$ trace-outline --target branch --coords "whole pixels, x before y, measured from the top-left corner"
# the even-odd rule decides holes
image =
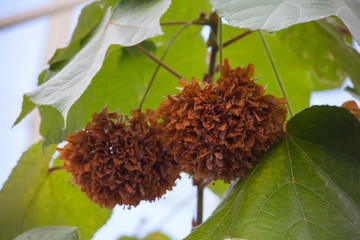
[[[206,185],[202,183],[206,180],[200,180],[197,184],[197,211],[196,226],[199,226],[203,221],[203,197],[204,189]]]
[[[62,168],[61,166],[56,166],[54,167],[50,167],[48,168],[48,172],[49,174],[56,170],[58,170]]]
[[[254,32],[249,30],[245,32],[225,42],[223,45],[224,48],[240,39],[250,34],[251,33],[252,33]]]
[[[222,19],[223,18],[219,17],[219,27],[218,25],[219,29],[218,31],[219,49],[219,57],[220,69],[221,69],[223,62],[223,28]],[[222,76],[221,70],[220,72],[220,76]]]
[[[139,108],[140,109],[142,108],[148,95],[151,88],[155,79],[160,68],[160,64],[158,64],[153,74],[149,84],[140,103]],[[160,60],[162,63],[167,53],[174,41],[175,41],[182,31],[183,31],[190,25],[188,24],[180,28],[175,34],[170,41],[168,45],[164,51]]]
[[[159,65],[163,67],[167,70],[172,74],[178,78],[179,80],[183,79],[185,78],[183,78],[177,73],[169,67],[166,65],[161,61],[156,58],[149,53],[139,45],[135,45],[136,48],[147,56],[155,62],[159,64]]]
[[[350,88],[348,85],[345,89],[345,91],[346,91],[352,95],[352,96],[358,100],[360,100],[360,92],[356,91],[356,89],[354,88]]]
[[[208,69],[208,71],[204,76],[204,81],[206,82],[210,82],[214,80],[214,76],[216,71],[216,58],[218,49],[218,38],[217,40],[218,32],[218,28],[219,18],[215,11],[210,16],[210,21],[212,22],[211,27],[211,31],[209,35],[208,46],[211,46],[211,50],[210,61]]]
[[[188,22],[186,21],[178,21],[164,22],[160,23],[161,26],[178,25],[188,25],[186,24],[197,25],[203,26],[206,25],[211,25],[212,23],[206,20],[196,20]]]

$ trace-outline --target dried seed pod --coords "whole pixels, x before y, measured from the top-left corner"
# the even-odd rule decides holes
[[[286,119],[287,110],[285,106],[286,100],[276,98],[272,95],[264,95],[265,91],[263,87],[253,81],[254,67],[251,63],[245,68],[231,69],[228,61],[226,60],[221,70],[223,75],[217,81],[217,86],[213,83],[204,83],[203,88],[194,78],[191,83],[184,81],[179,82],[184,86],[181,92],[173,96],[168,96],[167,100],[161,103],[156,114],[162,119],[161,126],[164,133],[163,139],[167,149],[173,154],[176,161],[181,165],[183,170],[196,177],[209,180],[221,179],[228,182],[241,176],[248,170],[252,168],[252,163],[277,140],[282,133],[281,127]]]
[[[175,185],[175,181],[179,176],[179,169],[177,165],[162,147],[157,139],[158,131],[157,124],[152,117],[152,113],[144,114],[137,110],[131,111],[132,119],[115,113],[108,113],[105,107],[100,114],[94,113],[92,121],[88,123],[84,131],[80,131],[67,137],[68,144],[65,145],[63,149],[58,149],[60,152],[60,159],[65,160],[63,169],[73,174],[73,182],[81,186],[81,191],[85,192],[90,199],[101,206],[112,209],[116,204],[122,204],[132,206],[137,206],[141,200],[147,200],[151,201],[162,196],[166,191],[171,189]]]
[[[359,119],[360,119],[360,109],[355,101],[351,100],[352,101],[348,101],[344,103],[343,103],[341,107],[345,108],[350,111],[353,115]]]

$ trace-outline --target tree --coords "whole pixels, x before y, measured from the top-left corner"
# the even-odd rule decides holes
[[[353,40],[360,42],[360,3],[356,1],[282,1],[238,0],[224,2],[219,0],[196,0],[191,2],[163,0],[95,1],[84,8],[68,47],[57,50],[50,62],[48,68],[39,75],[38,88],[24,95],[22,111],[15,125],[36,107],[41,111],[41,133],[45,140],[32,146],[24,154],[0,193],[0,239],[12,239],[20,234],[19,239],[49,234],[60,239],[79,239],[77,229],[66,227],[43,227],[49,225],[78,226],[80,237],[90,239],[96,230],[102,226],[110,216],[111,211],[100,207],[92,202],[77,188],[73,188],[69,182],[71,176],[60,169],[64,162],[58,158],[49,166],[57,144],[65,140],[68,135],[83,130],[94,112],[100,112],[105,103],[110,112],[117,109],[119,113],[129,115],[132,109],[157,109],[162,100],[161,96],[176,94],[179,80],[195,78],[207,82],[215,82],[219,77],[224,58],[229,59],[232,64],[255,66],[255,76],[261,76],[257,83],[266,86],[267,93],[287,98],[288,121],[282,130],[281,139],[256,161],[252,162],[251,170],[231,184],[222,202],[207,221],[201,224],[201,200],[199,204],[198,225],[186,239],[223,239],[227,238],[256,239],[356,239],[360,234],[360,222],[359,189],[357,185],[360,179],[360,131],[358,107],[349,103],[345,105],[350,111],[343,108],[324,106],[307,107],[311,91],[338,87],[348,76],[355,87],[347,89],[358,99],[360,95],[359,54],[350,46]],[[207,42],[199,35],[203,26],[209,26],[211,30]],[[202,177],[196,181],[201,197],[201,190],[209,184]],[[85,211],[91,221],[80,220]],[[247,73],[252,72],[253,68],[248,66]],[[224,18],[230,25],[221,23]]]

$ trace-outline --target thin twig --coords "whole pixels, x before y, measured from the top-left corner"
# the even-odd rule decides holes
[[[183,78],[177,73],[169,67],[166,65],[161,61],[156,58],[149,53],[139,45],[135,45],[136,48],[147,56],[155,62],[162,66],[163,67],[180,80],[181,79],[185,79]]]
[[[210,61],[207,76],[207,82],[209,82],[213,81],[215,73],[216,73],[216,59],[218,48],[217,46],[213,46],[210,55]]]
[[[212,24],[208,21],[204,20],[195,20],[190,22],[184,21],[178,21],[164,22],[160,23],[161,26],[178,25],[188,25],[190,23],[192,25],[198,25],[202,26],[204,25],[208,25]]]
[[[209,17],[214,19],[213,23],[211,26],[211,31],[209,35],[209,38],[208,43],[211,43],[211,46],[210,61],[207,74],[205,74],[205,78],[204,78],[206,82],[210,82],[213,81],[215,73],[216,73],[216,59],[218,48],[218,38],[217,40],[218,32],[218,23],[219,23],[217,14],[214,11],[211,16]]]
[[[352,88],[348,86],[345,88],[345,92],[346,91],[352,95],[352,96],[358,100],[360,100],[360,92],[359,92],[354,88]]]
[[[153,74],[149,84],[147,88],[139,106],[139,108],[140,110],[143,106],[146,99],[153,84],[158,72],[160,68],[160,64],[158,64]],[[175,41],[182,31],[183,31],[191,24],[186,24],[188,25],[185,25],[178,30],[170,41],[168,45],[164,51],[160,60],[162,63],[167,53],[174,41]]]
[[[52,167],[48,168],[48,172],[49,174],[56,170],[58,170],[62,168],[61,166],[54,166],[56,167]]]
[[[252,31],[249,30],[229,40],[224,43],[223,42],[223,46],[224,48],[240,39],[248,35],[254,31]]]
[[[271,66],[277,82],[283,97],[287,99],[287,106],[290,117],[294,116],[293,115],[292,109],[288,100],[284,85],[283,84],[278,71],[274,60],[269,47],[265,38],[261,31],[258,31],[258,34],[263,45],[267,56]]]
[[[218,22],[219,26],[218,26],[219,28],[218,32],[219,46],[219,57],[220,69],[221,69],[223,62],[223,28],[222,19],[223,18],[219,17],[219,24]],[[220,72],[220,76],[222,76],[221,70]]]

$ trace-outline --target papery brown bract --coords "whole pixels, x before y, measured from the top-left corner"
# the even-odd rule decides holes
[[[282,126],[286,118],[287,110],[285,106],[287,100],[276,98],[271,94],[264,95],[265,89],[251,79],[254,73],[254,67],[251,63],[245,68],[239,68],[231,69],[227,59],[221,69],[223,75],[217,81],[217,86],[213,83],[200,83],[194,79],[189,83],[183,80],[179,82],[183,87],[182,91],[174,96],[168,96],[167,100],[161,103],[156,113],[162,120],[161,127],[164,133],[162,138],[164,143],[184,171],[198,178],[210,180],[223,179],[226,183],[236,179],[252,168],[252,163],[273,144],[278,140],[282,133]]]
[[[62,168],[69,172],[73,175],[72,181],[81,187],[81,191],[85,192],[90,199],[101,206],[112,209],[116,204],[122,204],[132,206],[137,206],[141,200],[147,200],[151,201],[162,196],[166,191],[171,189],[175,185],[175,181],[179,176],[179,169],[173,159],[162,148],[157,139],[158,131],[157,124],[153,117],[151,111],[147,114],[141,113],[139,109],[131,112],[133,117],[131,118],[113,113],[108,113],[105,107],[100,114],[94,113],[92,121],[88,123],[84,131],[80,131],[67,137],[68,143],[60,151],[60,158],[65,161]]]
[[[360,109],[355,101],[351,100],[352,101],[348,101],[344,103],[343,103],[341,107],[345,108],[350,111],[353,115],[359,119],[360,119]]]

